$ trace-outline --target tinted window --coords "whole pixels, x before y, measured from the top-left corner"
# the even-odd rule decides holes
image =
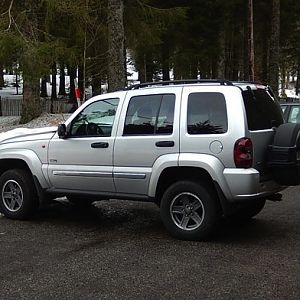
[[[269,129],[275,126],[278,126],[283,123],[282,111],[278,103],[275,101],[273,99],[266,90],[262,89],[256,90],[248,90],[242,92],[247,116],[248,128],[250,130],[256,130]]]
[[[193,93],[189,95],[188,102],[187,130],[189,134],[218,134],[225,133],[228,128],[227,116],[225,99],[222,93]]]
[[[71,128],[70,132],[72,136],[110,136],[115,115],[118,105],[119,101],[118,97],[113,99],[109,99],[97,101],[92,103],[81,111],[74,119],[71,124]]]
[[[287,122],[296,123],[300,123],[300,106],[292,106],[290,112]]]
[[[173,131],[174,107],[175,105],[175,95],[166,94],[164,95],[149,95],[132,97],[129,102],[129,104],[126,116],[124,131],[124,135],[142,135],[165,134],[171,134]]]

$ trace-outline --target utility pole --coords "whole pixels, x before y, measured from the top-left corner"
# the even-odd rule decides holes
[[[249,73],[249,80],[251,81],[255,81],[254,64],[254,46],[253,27],[253,0],[248,0],[248,45],[248,53]]]

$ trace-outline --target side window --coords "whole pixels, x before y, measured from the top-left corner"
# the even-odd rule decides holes
[[[118,106],[119,100],[118,98],[109,99],[101,100],[92,103],[80,112],[71,123],[70,132],[71,136],[77,137],[78,136],[110,136],[113,124],[116,111]]]
[[[188,98],[187,125],[187,130],[189,134],[221,134],[227,132],[228,126],[226,107],[225,99],[223,94],[219,93],[191,93]]]
[[[166,134],[171,134],[173,131],[174,107],[175,107],[175,95],[171,94],[165,94],[161,95],[153,95],[135,96],[130,99],[126,116],[124,130],[123,135],[143,135]]]
[[[288,120],[288,122],[295,123],[300,123],[300,106],[292,106],[290,112]]]

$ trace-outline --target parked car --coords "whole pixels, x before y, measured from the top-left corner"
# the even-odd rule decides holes
[[[117,92],[100,95],[92,98],[76,110],[68,120],[57,128],[29,129],[17,129],[0,134],[0,210],[7,218],[18,219],[29,218],[45,200],[65,195],[72,203],[88,204],[96,200],[111,199],[126,199],[155,202],[159,205],[162,221],[169,232],[174,236],[181,239],[199,240],[207,238],[215,228],[222,216],[236,218],[250,218],[262,211],[266,200],[279,200],[282,196],[278,193],[288,185],[300,184],[299,168],[300,146],[297,133],[299,124],[285,124],[279,104],[272,96],[267,87],[251,83],[214,80],[194,80],[139,84]]]
[[[283,114],[285,121],[291,123],[300,123],[300,102],[281,102],[280,104]]]

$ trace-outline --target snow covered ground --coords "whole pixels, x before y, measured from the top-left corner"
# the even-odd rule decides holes
[[[5,116],[5,117],[0,116],[0,132],[4,132],[12,129],[19,128],[35,128],[53,126],[57,126],[62,123],[63,123],[67,120],[70,115],[71,114],[42,114],[40,117],[33,120],[26,124],[19,124],[20,118],[20,117],[13,116],[9,117]]]

